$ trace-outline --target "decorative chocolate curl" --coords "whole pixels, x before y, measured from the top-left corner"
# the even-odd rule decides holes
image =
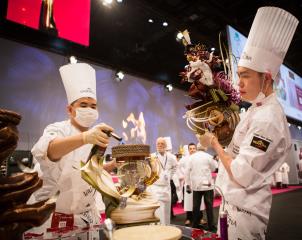
[[[236,126],[240,120],[238,112],[239,108],[237,104],[240,102],[239,94],[235,89],[231,81],[231,71],[227,64],[218,56],[214,55],[214,52],[209,52],[205,45],[199,44],[195,45],[191,43],[185,45],[185,55],[189,63],[180,74],[182,78],[182,82],[188,82],[192,83],[188,95],[193,99],[198,101],[186,107],[188,110],[184,116],[182,117],[186,119],[188,127],[197,134],[202,135],[206,132],[210,131],[216,135],[220,143],[224,146],[228,145],[232,138],[232,136]],[[184,34],[188,35],[187,30]]]
[[[32,193],[34,192],[42,186],[42,181],[38,176],[38,172],[30,172],[17,173],[11,176],[0,176],[0,239],[4,239],[11,240],[22,239],[23,232],[24,232],[30,228],[42,225],[49,217],[55,208],[55,203],[56,199],[51,199],[33,204],[30,205],[26,204]],[[0,109],[0,166],[11,155],[17,146],[18,138],[18,133],[17,126],[21,120],[21,116],[14,112],[8,110]]]

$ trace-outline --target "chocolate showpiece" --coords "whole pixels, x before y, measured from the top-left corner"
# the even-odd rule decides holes
[[[0,176],[0,239],[8,239],[6,240],[15,239],[22,239],[23,232],[30,228],[42,225],[49,217],[55,208],[55,202],[52,200],[48,200],[29,205],[26,204],[31,194],[42,186],[42,181],[36,172],[31,173],[17,173],[11,176]],[[14,112],[2,109],[0,109],[0,165],[7,160],[7,159],[13,152],[17,146],[18,138],[18,131],[16,126],[18,125],[21,119],[20,115]]]
[[[85,164],[83,163],[81,168],[82,174],[82,178],[93,187],[102,194],[104,204],[105,204],[106,217],[111,219],[117,224],[129,224],[147,222],[158,222],[159,220],[154,214],[156,209],[159,207],[159,203],[152,197],[150,193],[146,192],[146,187],[154,183],[159,177],[160,169],[160,165],[157,158],[150,158],[150,146],[141,144],[133,144],[131,145],[119,145],[112,148],[112,156],[116,161],[118,171],[117,172],[118,182],[114,183],[110,174],[103,169],[104,156],[100,158],[96,153],[91,155],[90,159]]]
[[[197,44],[191,44],[190,38],[188,32],[184,31],[183,33],[184,37],[183,42],[186,47],[185,50],[185,55],[189,63],[180,74],[182,78],[182,82],[187,82],[191,83],[188,95],[195,101],[193,104],[186,106],[187,110],[185,116],[188,127],[197,134],[201,135],[208,131],[214,133],[217,137],[220,143],[225,146],[228,145],[232,138],[235,128],[240,120],[238,112],[239,108],[237,104],[240,102],[239,92],[233,87],[231,80],[231,70],[227,62],[222,58],[214,54],[214,51],[210,52],[207,49],[205,45]]]

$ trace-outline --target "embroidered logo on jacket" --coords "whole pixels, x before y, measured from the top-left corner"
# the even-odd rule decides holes
[[[250,145],[265,152],[266,152],[270,144],[270,142],[261,138],[260,138],[256,136],[254,136],[252,140]]]

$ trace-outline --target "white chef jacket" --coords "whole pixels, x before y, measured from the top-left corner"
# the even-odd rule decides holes
[[[187,193],[186,189],[188,184],[185,177],[186,173],[185,173],[188,163],[190,160],[190,155],[187,155],[182,158],[181,159],[179,163],[180,172],[183,174],[184,181],[183,186],[184,184],[184,211],[189,212],[193,210],[193,193]],[[204,201],[203,197],[202,199],[200,209],[200,210],[204,210],[205,208]]]
[[[279,168],[274,174],[274,177],[275,183],[281,183],[282,181],[282,173]]]
[[[290,169],[289,165],[285,162],[281,165],[280,170],[282,174],[282,184],[286,184],[288,185],[289,183],[289,179],[288,174],[290,170]]]
[[[214,183],[213,180],[212,176],[212,172],[214,172],[217,167],[217,163],[210,154],[207,153],[202,151],[198,151],[189,156],[189,160],[187,166],[186,164],[185,174],[186,184],[190,185],[193,191],[204,191],[213,190]]]
[[[269,178],[277,170],[286,159],[291,147],[291,140],[287,122],[281,106],[277,100],[275,92],[261,101],[252,104],[236,128],[231,142],[226,150],[233,158],[231,168],[233,179],[231,179],[224,168],[223,164],[220,165],[216,183],[222,190],[225,200],[236,208],[247,213],[246,216],[250,214],[255,216],[267,225],[272,199]],[[242,239],[248,239],[252,236],[241,236]],[[237,224],[241,222],[237,219]]]
[[[158,158],[160,162],[160,166],[161,170],[159,179],[152,185],[169,185],[170,187],[170,180],[173,180],[173,178],[176,172],[178,164],[177,163],[176,156],[169,152],[167,152],[163,155],[162,155],[158,153],[152,153],[151,156],[154,157]],[[176,180],[174,183],[177,182]],[[177,185],[177,184],[178,183],[174,184]]]
[[[301,184],[302,178],[302,159],[300,159],[298,163],[298,177]]]
[[[42,173],[43,185],[41,189],[34,193],[36,201],[41,201],[47,199],[55,194],[59,189],[60,193],[56,202],[56,212],[67,214],[78,214],[80,218],[86,220],[82,223],[96,224],[99,223],[99,216],[96,210],[95,199],[95,190],[81,178],[80,165],[81,161],[86,162],[92,147],[92,144],[87,144],[80,147],[62,157],[59,161],[55,162],[50,161],[47,156],[47,152],[50,141],[56,138],[71,136],[81,133],[80,131],[71,124],[70,120],[59,122],[51,124],[46,127],[42,136],[34,146],[32,150],[33,157],[39,162]],[[75,226],[77,222],[75,218]]]
[[[187,193],[186,188],[187,182],[186,184],[185,174],[185,170],[189,160],[189,155],[188,155],[181,157],[179,164],[179,172],[183,175],[181,175],[184,180],[183,180],[184,192],[184,211],[192,211],[193,207],[193,194],[191,193]]]
[[[151,157],[157,157],[160,162],[160,166],[161,170],[159,179],[154,183],[148,187],[148,191],[150,191],[160,203],[160,208],[156,210],[155,214],[160,218],[161,224],[170,224],[171,202],[171,193],[170,180],[174,178],[177,168],[177,163],[176,156],[168,152],[163,155],[156,153],[152,153]]]
[[[302,159],[300,159],[298,163],[299,172],[300,170],[302,173]]]

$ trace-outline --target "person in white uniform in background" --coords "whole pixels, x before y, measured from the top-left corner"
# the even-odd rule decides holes
[[[281,168],[277,169],[275,173],[274,174],[274,185],[275,185],[277,189],[281,189],[282,187],[282,173],[280,169]]]
[[[294,16],[280,8],[272,7],[263,7],[258,10],[251,29],[242,55],[238,64],[239,90],[243,99],[252,103],[245,116],[241,120],[236,128],[231,142],[225,152],[215,136],[209,132],[199,137],[202,145],[212,147],[216,152],[221,162],[216,183],[222,190],[226,202],[225,207],[228,218],[228,226],[229,239],[265,239],[265,234],[269,218],[272,198],[269,180],[270,176],[279,168],[288,156],[291,146],[291,139],[286,118],[273,90],[273,80],[277,74],[293,37],[298,21]]]
[[[155,211],[156,216],[160,218],[160,224],[170,224],[171,206],[171,193],[170,180],[174,178],[175,172],[176,172],[177,164],[176,156],[171,153],[166,151],[167,145],[166,141],[163,137],[159,137],[156,141],[156,147],[157,151],[150,156],[155,157],[160,161],[160,166],[161,170],[159,178],[154,184],[148,187],[148,190],[153,194],[160,204],[160,208]]]
[[[214,191],[213,193],[214,186],[214,182],[212,178],[212,173],[216,170],[217,166],[217,162],[213,158],[213,156],[203,151],[199,151],[190,155],[188,163],[186,166],[185,174],[186,182],[186,191],[190,194],[193,190],[193,221],[192,228],[199,228],[201,216],[200,215],[200,208],[201,202],[204,196],[204,201],[206,208],[207,217],[208,223],[208,230],[212,231],[216,231],[216,227],[214,225],[213,209],[213,205]]]
[[[177,199],[177,203],[182,203],[183,201],[183,189],[182,189],[184,185],[184,174],[180,168],[180,161],[183,157],[183,154],[179,153],[177,154],[176,155],[177,165],[177,169],[175,174],[178,179],[179,186],[180,187],[176,188]]]
[[[297,165],[298,173],[299,183],[302,183],[302,154],[300,149],[300,153],[299,158],[300,158]]]
[[[281,165],[280,170],[282,174],[282,188],[287,188],[289,183],[289,179],[288,174],[290,170],[290,169],[289,165],[285,162]]]
[[[180,186],[180,182],[178,172],[178,163],[176,155],[173,154],[172,150],[172,144],[171,137],[164,137],[164,139],[166,143],[166,152],[170,153],[175,156],[175,157],[177,164],[176,169],[174,173],[171,177],[170,181],[171,197],[170,217],[173,218],[175,217],[173,210],[173,204],[175,204],[176,203],[178,198],[177,193],[179,190]]]
[[[43,185],[34,195],[36,201],[41,201],[49,198],[54,195],[59,191],[55,211],[47,221],[41,227],[32,230],[36,233],[43,233],[48,229],[54,230],[61,228],[73,229],[74,226],[86,226],[100,223],[100,216],[95,203],[95,195],[96,191],[81,178],[80,163],[86,161],[93,145],[98,145],[102,147],[107,147],[109,140],[107,135],[102,131],[113,131],[113,128],[103,123],[89,129],[98,119],[95,70],[89,65],[85,63],[79,63],[65,65],[60,68],[60,72],[66,92],[68,101],[67,111],[69,119],[61,122],[56,122],[47,126],[44,131],[42,136],[34,146],[32,150],[33,157],[40,164],[40,168],[42,173]],[[104,165],[104,169],[109,171],[115,167],[115,162]]]
[[[186,177],[186,169],[188,165],[190,160],[190,156],[196,152],[197,151],[195,143],[191,143],[187,145],[188,153],[188,155],[184,157],[180,160],[179,169],[182,169],[180,170],[183,174],[184,182],[184,211],[186,212],[186,216],[185,225],[188,226],[192,224],[193,220],[193,212],[192,214],[193,208],[193,195],[192,191],[190,192],[187,191],[187,185],[191,185],[187,182]],[[203,207],[201,203],[200,212],[200,221],[204,215],[202,213]]]
[[[180,193],[178,193],[182,196],[179,199],[179,200],[184,201],[184,195],[185,177],[185,170],[184,165],[186,157],[189,155],[188,146],[189,145],[184,145],[182,149],[183,153],[182,152],[182,157],[179,159],[178,164],[177,172],[178,174],[180,185]]]

